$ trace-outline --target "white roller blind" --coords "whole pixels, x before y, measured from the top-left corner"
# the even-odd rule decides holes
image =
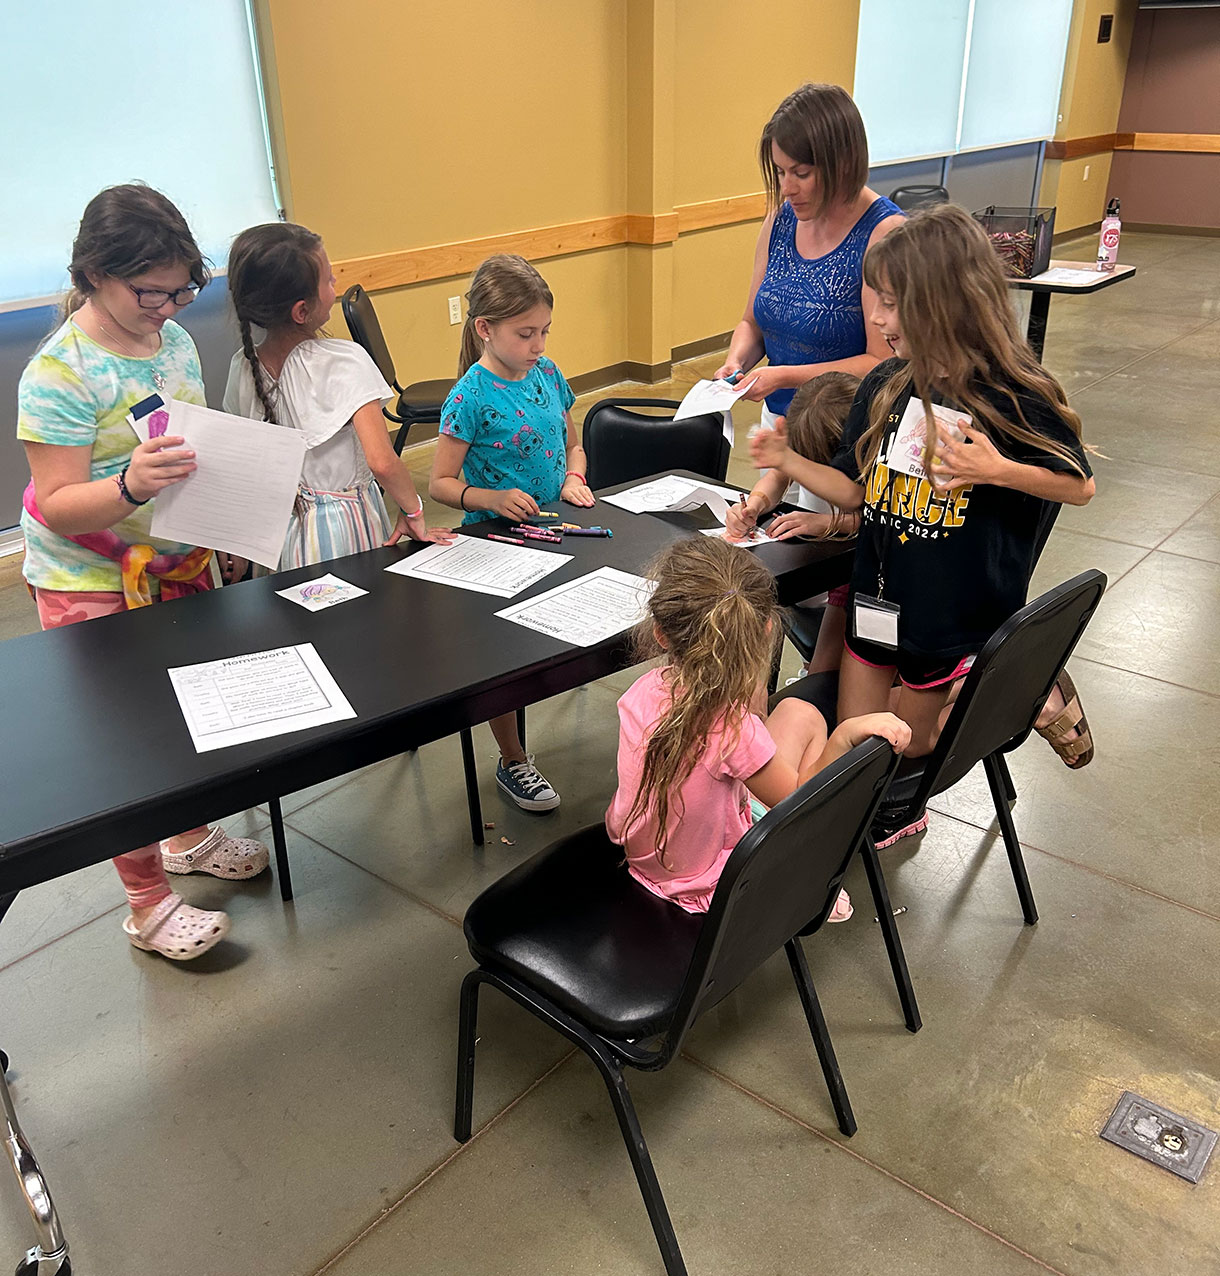
[[[861,0],[854,90],[853,95],[863,117],[869,139],[870,163],[875,166],[901,160],[951,153],[955,148],[970,0]]]
[[[223,266],[233,234],[250,224],[276,219],[277,211],[266,144],[260,90],[245,0],[32,0],[5,6],[4,128],[0,137],[0,170],[6,191],[0,203],[0,305],[53,295],[67,287],[66,263],[84,205],[104,186],[141,179],[165,193],[183,211],[204,254]]]
[[[1009,0],[975,0],[958,150],[972,150],[1052,137],[1056,129],[1060,93],[1071,15],[1069,0],[1022,0],[1019,5]]]
[[[1068,0],[861,0],[854,93],[868,132],[871,164],[876,165],[1052,137],[1055,131],[1072,3]]]

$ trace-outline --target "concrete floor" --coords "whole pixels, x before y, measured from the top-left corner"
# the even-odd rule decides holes
[[[1097,499],[1062,514],[1034,584],[1043,588],[1091,565],[1110,574],[1110,590],[1072,665],[1099,742],[1097,760],[1073,775],[1035,738],[1014,758],[1018,825],[1043,920],[1024,928],[982,779],[970,778],[937,801],[928,835],[884,854],[927,1027],[915,1037],[903,1030],[864,879],[853,873],[856,919],[814,937],[807,949],[861,1128],[850,1142],[840,1138],[782,956],[697,1025],[685,1056],[662,1075],[631,1078],[646,1133],[692,1273],[845,1272],[891,1276],[1197,1274],[1220,1272],[1220,1164],[1194,1187],[1097,1139],[1122,1090],[1131,1089],[1213,1126],[1220,1124],[1220,1044],[1215,973],[1220,952],[1220,875],[1214,866],[1213,786],[1220,755],[1220,447],[1220,239],[1126,234],[1122,251],[1140,275],[1094,297],[1053,299],[1046,353],[1100,451]],[[592,1067],[523,1013],[485,994],[473,1140],[460,1150],[450,1137],[458,984],[470,964],[459,926],[464,907],[484,885],[558,834],[599,818],[614,784],[615,700],[629,672],[530,709],[531,740],[565,804],[548,818],[513,812],[493,792],[491,735],[478,731],[486,816],[497,824],[482,852],[468,844],[457,740],[441,742],[286,801],[297,901],[283,908],[270,878],[245,886],[181,878],[189,901],[232,911],[235,938],[194,965],[178,966],[131,949],[120,934],[121,892],[107,864],[25,893],[0,929],[0,1042],[12,1057],[15,1101],[52,1181],[80,1274],[307,1275],[658,1273],[662,1267],[609,1107]],[[35,616],[10,559],[0,563],[0,637],[33,629]],[[0,1173],[0,1264],[15,1263],[29,1242],[24,1215]],[[229,827],[265,833],[264,811],[235,816]],[[712,355],[676,371],[684,384],[719,363]],[[751,481],[739,447],[729,476]]]

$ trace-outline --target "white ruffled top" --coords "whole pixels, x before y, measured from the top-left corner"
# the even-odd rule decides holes
[[[381,405],[394,396],[366,350],[351,341],[322,337],[309,339],[289,353],[277,381],[264,371],[264,383],[281,425],[301,431],[308,446],[300,484],[318,491],[347,491],[373,479],[351,419],[357,410],[370,403]],[[223,404],[225,412],[261,420],[264,416],[248,362],[239,349],[231,363]]]

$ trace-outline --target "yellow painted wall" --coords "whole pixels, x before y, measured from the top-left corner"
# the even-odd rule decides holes
[[[320,232],[334,261],[620,213],[626,208],[626,28],[624,0],[512,0],[465,0],[460,4],[418,4],[392,0],[259,0],[260,27],[278,90],[277,127],[290,181],[289,216]],[[624,358],[626,252],[611,248],[542,264],[557,299],[552,353],[573,374]],[[379,292],[375,301],[402,382],[453,375],[460,328],[448,324],[445,299],[468,285],[466,277]],[[330,330],[346,335],[337,311]]]
[[[675,56],[674,199],[678,206],[762,190],[756,150],[761,129],[783,97],[806,81],[839,83],[850,89],[854,78],[859,0],[774,0],[766,6],[764,25],[744,19],[740,0],[675,0],[678,37]],[[680,346],[734,328],[744,309],[758,228],[756,221],[681,235],[673,249],[673,345]]]
[[[1055,138],[1062,140],[1112,133],[1116,129],[1137,9],[1139,0],[1075,0],[1060,103],[1060,119]],[[1040,202],[1057,205],[1056,233],[1099,222],[1103,216],[1112,155],[1108,152],[1045,164]],[[1107,44],[1096,43],[1100,17],[1107,12],[1114,15],[1113,35]]]

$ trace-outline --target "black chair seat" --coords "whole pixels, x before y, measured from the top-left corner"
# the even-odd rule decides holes
[[[787,607],[783,610],[783,623],[787,635],[806,662],[811,658],[817,643],[820,628],[826,609],[823,605],[806,606],[799,604]]]
[[[666,1030],[673,1019],[704,920],[653,894],[634,880],[626,869],[621,848],[610,842],[602,827],[593,827],[574,840],[564,840],[507,875],[478,897],[465,917],[465,933],[472,954],[479,963],[519,977],[604,1036],[620,1040],[640,1039]]]

